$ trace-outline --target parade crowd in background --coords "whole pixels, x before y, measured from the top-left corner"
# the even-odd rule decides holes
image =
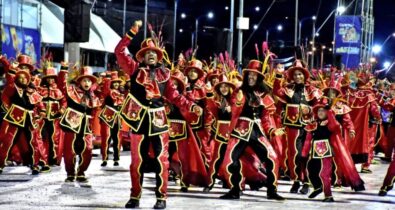
[[[383,160],[391,163],[378,195],[383,197],[392,189],[395,178],[395,121],[393,115],[395,108],[395,84],[384,80],[378,80],[369,65],[361,64],[359,69],[347,70],[334,67],[308,70],[303,58],[296,58],[291,67],[285,67],[283,61],[270,51],[266,42],[257,50],[257,59],[251,61],[239,72],[233,59],[225,52],[208,61],[200,61],[196,56],[196,51],[190,50],[180,55],[176,63],[171,63],[161,43],[161,38],[151,31],[151,37],[143,41],[141,48],[133,57],[125,52],[142,25],[141,21],[136,21],[114,50],[120,70],[109,70],[94,76],[90,67],[62,63],[60,71],[54,68],[50,59],[42,61],[40,69],[33,65],[30,57],[19,54],[15,60],[0,57],[6,81],[1,92],[0,174],[7,165],[20,164],[30,167],[33,175],[50,171],[53,166],[60,165],[63,159],[67,175],[65,182],[89,182],[85,174],[92,158],[93,142],[100,138],[102,167],[107,167],[110,157],[114,166],[119,166],[121,148],[130,150],[131,156],[130,172],[131,180],[130,200],[126,203],[125,208],[137,208],[141,197],[144,173],[156,172],[156,209],[166,209],[167,188],[169,180],[179,180],[181,191],[187,193],[190,186],[201,187],[207,194],[216,186],[230,189],[220,199],[239,199],[244,190],[257,190],[266,186],[267,199],[284,200],[276,191],[279,179],[292,181],[291,193],[300,193],[312,198],[324,193],[323,202],[335,202],[331,191],[333,187],[347,187],[356,192],[365,190],[364,182],[358,173],[374,173],[369,167],[375,162],[374,155],[380,153]],[[113,156],[108,152],[112,145]],[[362,164],[358,169],[355,164]]]

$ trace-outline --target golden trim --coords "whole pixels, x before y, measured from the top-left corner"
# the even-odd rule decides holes
[[[313,157],[311,158],[316,159],[322,159],[328,157],[332,157],[332,151],[329,143],[329,139],[323,139],[319,140],[314,140],[313,143]],[[317,153],[316,151],[316,147],[318,143],[322,143],[320,142],[325,142],[325,143],[327,150],[324,154],[321,154],[323,155]],[[329,153],[329,154],[326,153],[330,152]],[[326,154],[328,155],[325,155]]]
[[[81,125],[83,120],[85,116],[85,114],[75,110],[69,107],[68,107],[62,117],[60,121],[60,125],[64,127],[68,128],[75,133],[77,133],[77,135],[80,131],[82,126]],[[63,123],[61,122],[65,121],[70,124],[69,120],[66,118],[68,114],[71,110],[72,111],[80,115],[81,116],[82,114],[82,116],[79,122],[78,121],[78,130],[75,130],[76,126],[75,128],[70,127],[71,126],[66,125]]]
[[[26,113],[33,112],[14,104],[12,104],[10,108],[7,112],[5,116],[4,115],[4,120],[10,123],[21,127],[25,127]],[[15,119],[13,114],[12,113],[15,108],[19,109],[19,110],[23,111],[23,115],[21,119]],[[6,118],[9,117],[13,120],[14,121],[12,121]]]

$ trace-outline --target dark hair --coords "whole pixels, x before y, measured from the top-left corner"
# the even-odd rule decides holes
[[[242,85],[240,89],[244,91],[244,92],[255,91],[267,93],[270,93],[270,89],[264,82],[264,77],[260,74],[258,74],[258,77],[256,83],[254,87],[250,87],[248,84],[248,76],[249,72],[246,72],[244,76],[243,75],[243,80]]]

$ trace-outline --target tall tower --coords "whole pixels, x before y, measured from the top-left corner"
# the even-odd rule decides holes
[[[362,38],[361,49],[361,62],[363,63],[367,63],[369,62],[371,57],[372,57],[372,48],[374,36],[374,23],[373,8],[373,4],[374,0],[358,0],[358,6],[357,8],[360,12],[362,20],[362,33],[361,40]]]

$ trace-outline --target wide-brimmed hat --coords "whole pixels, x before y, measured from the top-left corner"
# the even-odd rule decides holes
[[[112,71],[111,73],[110,71],[111,83],[117,82],[122,83],[123,81],[120,77],[119,79],[118,72],[116,71]]]
[[[15,77],[17,78],[21,75],[26,75],[24,76],[28,79],[28,83],[30,83],[31,79],[31,75],[30,72],[25,70],[20,69],[16,71],[15,75],[16,75]]]
[[[48,67],[43,70],[43,75],[42,80],[46,79],[47,78],[57,78],[58,76],[56,72],[56,69],[53,67]]]
[[[323,92],[324,96],[328,96],[330,90],[335,91],[336,95],[336,97],[341,96],[342,92],[341,91],[342,82],[343,78],[341,76],[337,78],[336,77],[336,70],[334,69],[331,70],[331,75],[330,79],[329,84],[326,88],[323,89]]]
[[[141,44],[141,49],[136,53],[136,57],[137,61],[142,62],[147,51],[155,51],[157,55],[158,62],[162,60],[163,58],[163,52],[161,48],[156,45],[153,39],[149,38],[146,38]]]
[[[17,57],[17,61],[19,65],[20,68],[22,69],[21,67],[25,66],[31,71],[33,71],[35,69],[32,63],[32,61],[31,57],[27,55],[22,54]]]
[[[221,74],[219,77],[219,82],[214,86],[214,90],[218,93],[216,94],[220,94],[220,93],[219,89],[222,84],[226,84],[227,85],[233,90],[236,88],[235,84],[232,83],[225,74]]]
[[[247,74],[245,73],[253,72],[258,74],[262,76],[263,78],[264,76],[264,75],[262,71],[262,65],[263,65],[261,61],[257,60],[250,60],[248,65],[244,70],[243,68],[242,74],[243,72],[243,77]]]
[[[186,87],[187,79],[183,73],[181,71],[177,70],[177,71],[172,72],[171,77],[171,79],[173,79],[177,81],[178,82],[179,90],[180,88],[183,92],[184,91]]]
[[[93,82],[91,83],[96,83],[97,81],[97,77],[93,76],[92,73],[92,68],[88,66],[85,66],[80,69],[79,75],[76,79],[77,84],[78,83],[84,78],[88,78]]]
[[[186,75],[188,75],[189,72],[194,69],[195,70],[196,70],[198,74],[198,78],[200,78],[204,76],[203,63],[199,60],[195,60],[197,59],[193,60],[189,62],[187,67],[185,68],[184,73]]]
[[[310,78],[310,74],[308,70],[306,68],[299,66],[294,66],[290,68],[287,71],[287,76],[288,80],[293,80],[295,72],[298,71],[302,72],[304,74],[305,80],[306,81]]]

